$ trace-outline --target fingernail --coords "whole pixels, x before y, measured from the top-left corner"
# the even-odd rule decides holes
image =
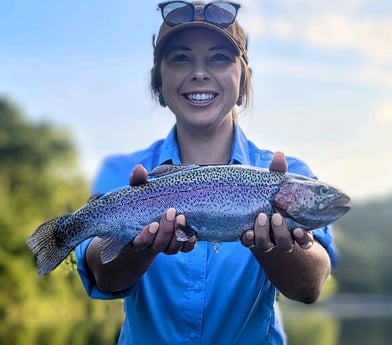
[[[149,230],[149,233],[154,234],[156,234],[158,230],[159,226],[159,223],[155,222],[154,222],[150,224],[149,228],[148,232]]]
[[[260,213],[257,218],[257,221],[258,225],[263,227],[266,226],[268,219],[268,218],[265,213]]]
[[[304,237],[305,233],[302,229],[298,228],[296,228],[295,230],[294,228],[293,234],[296,238],[300,239]]]
[[[246,234],[246,239],[249,240],[253,240],[254,238],[254,232],[252,231],[247,231]]]
[[[181,227],[185,227],[186,226],[185,217],[184,215],[178,215],[176,219],[176,222],[177,226],[181,228]]]
[[[166,211],[166,215],[165,216],[167,221],[171,222],[174,221],[176,214],[176,210],[173,208],[171,208]]]
[[[272,217],[272,221],[275,226],[281,226],[283,223],[283,219],[281,215],[279,214],[274,214]]]

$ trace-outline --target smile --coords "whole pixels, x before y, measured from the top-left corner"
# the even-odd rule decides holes
[[[184,94],[185,98],[193,103],[200,104],[206,104],[212,101],[216,96],[216,94],[212,93],[186,93],[188,94]]]

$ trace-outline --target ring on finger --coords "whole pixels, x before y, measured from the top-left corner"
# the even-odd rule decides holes
[[[268,253],[272,251],[276,246],[272,244],[265,250],[263,250],[263,253]]]
[[[287,250],[283,252],[288,253],[289,253],[293,252],[294,248],[294,247],[293,243],[290,248]]]
[[[306,250],[311,248],[313,244],[313,241],[310,241],[306,243],[300,245],[302,249]]]

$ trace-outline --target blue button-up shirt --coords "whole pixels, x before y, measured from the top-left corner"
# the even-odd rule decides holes
[[[250,251],[238,242],[222,243],[217,253],[209,242],[200,241],[192,252],[173,255],[159,254],[148,270],[135,285],[126,291],[114,294],[104,293],[98,289],[86,266],[85,254],[91,239],[82,243],[76,250],[79,274],[90,297],[105,299],[124,298],[125,318],[118,344],[123,345],[143,344],[148,345],[176,344],[253,345],[280,345],[285,343],[284,335],[276,302],[276,289]],[[143,164],[148,171],[161,164],[181,164],[179,150],[176,139],[175,126],[166,139],[158,141],[145,150],[128,155],[115,155],[106,159],[93,186],[92,194],[103,193],[128,184],[130,174],[137,164]],[[240,128],[236,127],[230,163],[251,165],[268,168],[273,155],[271,151],[261,150],[248,140]],[[328,228],[314,230],[314,235],[325,247],[333,261],[332,237]],[[286,157],[289,171],[315,177],[304,163],[291,157]]]

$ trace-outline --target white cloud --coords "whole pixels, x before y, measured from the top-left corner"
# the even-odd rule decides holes
[[[392,58],[392,13],[381,16],[371,15],[361,9],[368,2],[359,0],[345,1],[334,1],[316,0],[292,1],[286,0],[276,1],[277,9],[274,13],[265,12],[261,7],[259,1],[244,1],[244,11],[242,23],[251,37],[269,36],[280,40],[291,40],[319,48],[342,50],[353,50],[362,55],[387,59]]]
[[[375,111],[374,116],[375,120],[380,127],[384,130],[388,130],[390,134],[391,133],[392,127],[392,101],[390,101],[379,105]]]
[[[313,45],[335,49],[352,49],[359,53],[369,57],[386,58],[392,58],[392,15],[388,18],[383,19],[366,17],[350,17],[348,13],[331,12],[327,14],[312,18],[305,24],[298,34],[305,42]]]
[[[347,62],[338,66],[327,59],[318,64],[304,59],[284,58],[279,56],[279,52],[269,61],[262,61],[267,63],[269,71],[283,72],[289,75],[299,75],[310,78],[322,78],[328,80],[339,80],[356,83],[365,83],[392,88],[392,12],[379,15],[371,14],[363,9],[368,5],[370,0],[331,1],[319,0],[300,0],[296,1],[282,0],[274,2],[274,10],[267,10],[262,7],[261,2],[254,0],[243,1],[243,12],[241,18],[241,22],[251,39],[253,47],[262,45],[265,38],[270,38],[278,43],[301,45],[322,55],[323,53],[334,54],[337,62],[341,56],[349,54],[356,62],[347,67]]]

